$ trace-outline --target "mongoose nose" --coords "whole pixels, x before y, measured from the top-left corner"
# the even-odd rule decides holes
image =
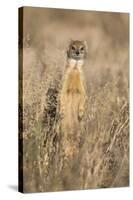
[[[79,55],[79,51],[76,51],[76,55]]]

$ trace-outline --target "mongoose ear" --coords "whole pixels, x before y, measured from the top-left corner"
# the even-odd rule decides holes
[[[69,50],[67,49],[66,53],[67,51],[67,56],[69,59]]]
[[[67,57],[71,56],[69,55],[70,45],[72,44],[73,40],[71,39],[69,39],[67,43],[66,51],[67,55]]]
[[[68,42],[69,45],[71,45],[74,40],[70,38]]]
[[[85,58],[89,57],[88,56],[88,48],[87,41],[85,40],[83,41],[85,48],[86,52],[85,50]]]
[[[88,52],[88,48],[87,41],[85,39],[83,42],[85,46],[87,52]]]

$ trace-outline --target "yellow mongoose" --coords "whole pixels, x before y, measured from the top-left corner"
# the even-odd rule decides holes
[[[76,142],[77,140],[79,141],[80,139],[80,134],[81,122],[83,118],[85,111],[86,95],[85,82],[82,68],[83,68],[85,59],[87,54],[87,47],[85,41],[81,41],[75,40],[77,41],[71,41],[68,48],[67,53],[67,61],[63,83],[61,92],[60,97],[60,114],[62,119],[61,122],[61,131],[63,135],[63,140],[66,147],[65,148],[65,154],[73,153],[73,149],[75,145],[70,145],[69,141],[73,141],[76,145],[80,142]]]

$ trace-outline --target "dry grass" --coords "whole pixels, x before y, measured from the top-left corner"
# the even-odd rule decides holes
[[[23,170],[24,192],[50,191],[80,189],[129,186],[129,93],[128,84],[129,79],[128,74],[129,59],[128,22],[128,14],[113,13],[69,11],[63,10],[59,12],[55,10],[29,8],[25,8],[24,13],[23,68],[23,109],[20,104],[21,113],[23,110],[23,134],[19,136],[23,141],[23,156],[20,151],[20,154],[23,158]],[[82,137],[82,143],[76,156],[72,159],[64,159],[62,151],[62,133],[60,133],[60,119],[58,113],[58,95],[61,89],[66,59],[66,47],[70,38],[77,39],[85,39],[88,44],[88,56],[84,69],[87,88],[88,101],[87,104],[86,116],[84,120],[84,125],[82,130],[80,130]],[[72,148],[69,143],[68,149]],[[22,42],[20,37],[20,43]]]

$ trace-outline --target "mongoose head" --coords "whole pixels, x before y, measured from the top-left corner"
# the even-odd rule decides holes
[[[82,60],[86,58],[87,52],[87,45],[85,41],[73,40],[72,39],[68,47],[67,54],[68,58],[76,60]]]

